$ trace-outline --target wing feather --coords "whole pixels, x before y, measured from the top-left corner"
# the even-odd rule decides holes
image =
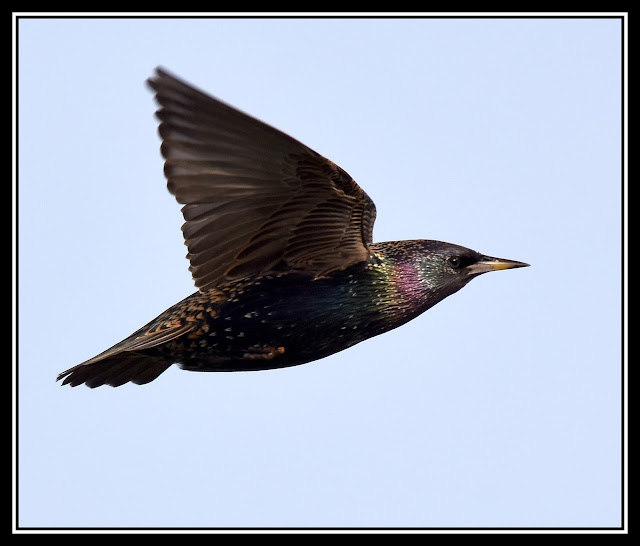
[[[182,228],[195,285],[203,292],[230,280],[267,274],[277,266],[308,273],[317,277],[368,259],[376,208],[368,196],[344,170],[291,137],[199,91],[161,69],[157,69],[155,76],[148,81],[161,108],[157,111],[168,189],[183,206],[182,210],[185,222]]]

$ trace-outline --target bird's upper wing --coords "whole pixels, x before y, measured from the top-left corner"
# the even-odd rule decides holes
[[[291,137],[197,90],[161,69],[156,69],[156,75],[148,81],[161,108],[157,111],[168,189],[183,206],[182,211],[186,222],[182,227],[193,277],[197,288],[204,291],[226,281],[270,273],[275,267],[302,271],[318,276],[370,259],[369,245],[376,213],[374,203],[344,170]]]

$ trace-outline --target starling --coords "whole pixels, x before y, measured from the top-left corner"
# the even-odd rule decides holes
[[[160,107],[157,113],[167,187],[181,205],[185,222],[182,226],[190,268],[197,291],[106,351],[59,374],[62,384],[95,386],[150,383],[175,362],[186,371],[244,371],[280,368],[307,363],[330,355],[406,323],[466,285],[473,278],[486,272],[528,266],[521,262],[490,257],[461,246],[433,240],[413,240],[372,243],[372,230],[377,211],[372,200],[343,169],[288,135],[200,91],[159,68],[148,82]]]

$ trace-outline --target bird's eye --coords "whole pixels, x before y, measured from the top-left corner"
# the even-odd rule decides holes
[[[459,256],[448,256],[447,260],[450,266],[455,269],[460,267],[461,264],[461,260]]]

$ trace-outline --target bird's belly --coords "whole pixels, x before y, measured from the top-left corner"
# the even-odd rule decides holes
[[[215,316],[209,317],[202,336],[193,342],[179,363],[185,369],[207,371],[261,370],[298,365],[325,357],[345,349],[386,330],[384,318],[378,310],[363,304],[362,299],[346,284],[317,280],[298,283],[288,278],[286,283],[267,279],[258,286],[244,287],[242,291],[238,291],[217,309]]]

